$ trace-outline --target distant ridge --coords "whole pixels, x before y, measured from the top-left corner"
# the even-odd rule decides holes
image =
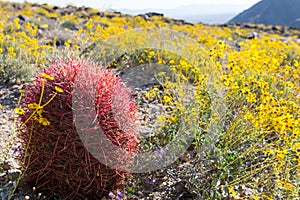
[[[244,11],[229,21],[229,23],[247,23],[258,24],[275,25],[279,25],[288,26],[300,29],[300,0],[262,0],[250,8]]]
[[[245,5],[223,4],[221,2],[218,4],[205,4],[201,3],[184,5],[179,7],[167,9],[150,9],[150,12],[154,12],[163,13],[164,15],[172,18],[181,19],[191,23],[199,23],[199,22],[207,24],[223,24],[225,23],[241,11],[247,7]],[[141,9],[136,10],[124,9],[116,9],[123,13],[136,15],[145,13],[149,12],[149,9]]]

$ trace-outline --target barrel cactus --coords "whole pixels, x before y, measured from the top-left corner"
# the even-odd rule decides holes
[[[107,138],[117,147],[129,153],[116,158],[129,165],[137,149],[136,114],[136,107],[130,93],[130,88],[126,87],[116,75],[102,66],[98,66],[94,63],[75,59],[67,59],[54,61],[37,76],[32,83],[27,85],[25,91],[25,96],[22,101],[22,106],[26,112],[21,117],[21,121],[24,125],[24,129],[20,133],[20,137],[26,149],[21,156],[23,163],[25,172],[24,181],[44,194],[49,195],[57,194],[62,199],[98,199],[109,194],[110,191],[121,190],[125,179],[128,173],[108,166],[92,155],[86,147],[77,132],[75,123],[76,117],[73,112],[72,99],[73,92],[76,79],[79,73],[92,68],[96,70],[94,73],[86,73],[86,80],[84,80],[84,89],[79,93],[82,97],[90,95],[95,104],[96,116],[89,116],[89,108],[85,108],[85,98],[77,99],[82,106],[80,109],[86,109],[86,117],[95,118]],[[117,99],[117,114],[112,105],[113,99]],[[86,129],[89,133],[90,138],[99,133]],[[91,94],[89,89],[94,87],[95,95]],[[106,149],[105,144],[98,149]],[[118,94],[121,98],[113,96]],[[100,145],[102,141],[98,141]]]

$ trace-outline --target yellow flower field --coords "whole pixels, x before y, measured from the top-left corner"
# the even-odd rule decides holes
[[[196,199],[298,199],[300,195],[300,41],[300,30],[291,29],[284,35],[264,31],[264,25],[256,25],[251,28],[244,28],[232,25],[222,26],[200,24],[190,24],[163,16],[153,16],[146,20],[141,16],[133,16],[115,12],[101,11],[91,8],[82,9],[70,6],[56,10],[53,5],[19,4],[0,1],[0,82],[14,82],[29,83],[39,70],[48,67],[53,59],[79,58],[100,62],[105,61],[108,68],[113,69],[136,67],[140,65],[167,65],[171,72],[176,72],[176,76],[171,77],[168,71],[156,74],[163,91],[154,86],[144,93],[143,99],[156,100],[167,107],[172,108],[171,112],[164,110],[165,114],[158,117],[157,122],[162,125],[159,133],[148,141],[142,141],[149,146],[143,149],[154,149],[158,143],[163,145],[176,139],[176,134],[182,121],[188,126],[197,126],[192,144],[198,153],[195,173],[187,181]],[[167,40],[155,31],[148,41],[143,40],[148,30],[168,30],[172,33],[177,33],[184,38],[171,37]],[[161,47],[177,47],[172,51],[144,46],[148,42],[153,44],[156,40],[167,42]],[[128,199],[139,190],[133,187],[123,189]],[[184,100],[189,95],[194,96],[187,104],[192,106],[189,117],[184,114],[189,108]],[[57,98],[65,90],[57,86],[54,90],[53,98]],[[113,44],[123,54],[110,60],[109,55],[115,55],[113,48]],[[25,111],[19,105],[15,105],[15,113],[22,116]],[[41,117],[38,121],[46,126],[52,124],[48,119]],[[53,81],[53,76],[44,73],[40,75],[46,80]],[[33,102],[27,106],[38,110],[39,102]],[[199,118],[196,124],[188,124],[193,117]],[[247,37],[256,31],[259,35],[253,38]],[[104,44],[110,45],[108,49],[101,49]],[[183,85],[189,85],[192,91],[188,91]],[[0,100],[0,111],[4,106]],[[7,143],[7,150],[13,144]],[[186,36],[190,41],[183,42]],[[0,166],[0,173],[5,170]],[[134,49],[138,46],[144,48]],[[3,154],[0,161],[5,157]],[[193,60],[188,60],[193,56]]]

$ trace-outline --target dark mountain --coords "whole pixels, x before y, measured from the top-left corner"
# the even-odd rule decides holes
[[[277,25],[281,25],[288,26],[300,29],[300,0],[262,0],[250,8],[244,11],[229,21],[229,23],[247,23],[258,24]]]

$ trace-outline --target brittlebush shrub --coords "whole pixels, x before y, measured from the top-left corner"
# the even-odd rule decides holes
[[[31,186],[35,187],[45,195],[57,194],[63,199],[81,199],[86,198],[91,199],[100,198],[107,195],[111,191],[121,190],[128,173],[116,170],[118,168],[111,168],[103,164],[91,154],[83,143],[76,129],[75,119],[80,121],[73,111],[72,100],[75,82],[80,70],[87,70],[92,66],[97,70],[93,73],[87,73],[83,72],[86,78],[80,86],[84,86],[85,90],[80,90],[77,100],[81,110],[86,114],[85,118],[92,119],[97,119],[98,124],[107,138],[117,147],[130,153],[117,157],[112,158],[121,161],[125,165],[130,165],[137,146],[137,135],[135,129],[136,122],[135,113],[137,108],[130,97],[130,90],[119,79],[116,75],[100,66],[90,63],[73,59],[69,59],[66,61],[55,61],[38,76],[35,79],[32,83],[26,86],[25,93],[26,94],[22,101],[25,112],[20,119],[24,124],[24,130],[20,133],[20,137],[23,141],[23,145],[27,147],[25,153],[21,156],[24,162],[25,174],[24,181]],[[99,151],[106,149],[105,141],[96,141],[98,132],[91,128],[86,128],[87,136],[97,145],[103,145],[97,147]],[[87,98],[92,99],[95,103],[96,116],[91,116],[90,108],[85,107]],[[94,87],[95,94],[91,94],[90,88]],[[116,101],[118,105],[112,107],[112,101]],[[120,95],[121,99],[113,95]],[[112,152],[112,156],[117,156]]]

